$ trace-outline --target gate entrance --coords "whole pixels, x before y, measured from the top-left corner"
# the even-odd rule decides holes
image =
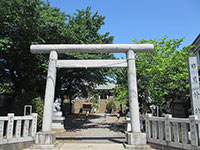
[[[45,95],[44,112],[43,117],[42,134],[41,139],[47,131],[48,133],[52,131],[52,127],[53,105],[55,92],[56,76],[56,68],[107,68],[120,67],[124,67],[128,68],[128,87],[129,101],[129,105],[131,124],[131,132],[127,136],[128,144],[132,145],[132,139],[137,138],[141,135],[140,132],[139,109],[138,100],[137,85],[136,74],[135,57],[134,53],[146,53],[153,52],[153,44],[75,44],[77,45],[71,44],[48,44],[44,45],[31,45],[31,53],[38,54],[49,53],[49,61],[47,77]],[[124,60],[58,60],[58,53],[68,53],[66,52],[81,53],[126,53],[128,59]],[[135,143],[138,144],[144,144],[142,143]],[[36,136],[39,138],[41,136]]]

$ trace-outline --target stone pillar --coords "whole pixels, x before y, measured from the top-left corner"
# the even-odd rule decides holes
[[[8,116],[7,130],[6,132],[8,133],[6,133],[7,139],[12,139],[13,137],[13,132],[14,118],[14,114],[13,113],[9,113]]]
[[[194,147],[198,147],[198,139],[199,139],[198,135],[196,122],[197,118],[197,116],[191,115],[190,117],[189,115],[190,125],[190,134],[191,144],[194,149],[197,149]]]
[[[43,118],[42,131],[51,131],[52,127],[53,108],[54,98],[55,93],[56,75],[56,63],[58,56],[57,52],[55,51],[51,51],[49,56],[49,60],[48,71],[46,84],[45,97],[44,110],[43,114]]]
[[[128,69],[128,85],[129,103],[130,114],[131,124],[131,130],[130,132],[126,132],[126,143],[124,143],[125,148],[128,149],[147,149],[151,147],[148,145],[146,145],[146,135],[145,133],[141,133],[140,128],[139,108],[138,99],[137,86],[136,73],[135,58],[133,50],[129,50],[127,53]]]
[[[31,116],[33,117],[32,119],[31,126],[31,130],[30,128],[31,132],[31,136],[34,137],[36,136],[37,128],[37,113],[32,113]]]
[[[56,64],[57,58],[58,56],[56,51],[50,51],[49,60],[48,70],[46,84],[45,97],[44,108],[43,117],[42,132],[38,132],[36,135],[35,140],[35,144],[32,145],[31,148],[40,149],[50,149],[54,148],[54,144],[56,139],[56,132],[54,131],[52,131],[52,127],[53,109],[54,97],[55,93],[56,75]]]
[[[134,132],[140,132],[140,128],[139,113],[138,97],[137,88],[136,70],[135,62],[135,58],[133,50],[129,50],[127,53],[128,67],[128,87],[129,103],[130,114],[131,124],[131,131]]]

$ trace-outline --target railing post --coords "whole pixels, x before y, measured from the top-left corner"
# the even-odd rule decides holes
[[[36,136],[37,128],[37,113],[33,113],[30,115],[34,118],[32,118],[31,129],[31,136],[34,137]]]
[[[2,120],[0,120],[0,139],[3,139],[3,135],[4,125],[4,121]]]
[[[159,136],[159,140],[163,140],[164,138],[164,129],[163,122],[159,120],[158,121]]]
[[[165,114],[165,129],[166,137],[166,141],[169,141],[167,142],[171,141],[171,131],[170,118],[172,118],[172,115],[167,114],[166,116]]]
[[[21,136],[21,130],[22,120],[17,120],[16,128],[15,131],[16,129],[15,134],[16,138],[20,138]]]
[[[151,131],[150,122],[149,118],[152,117],[152,114],[146,114],[146,118],[145,122],[146,128],[145,126],[146,131],[146,135],[147,139],[150,138],[151,138]]]
[[[157,131],[157,127],[158,129],[157,122],[158,121],[153,120],[152,123],[152,135],[154,139],[157,139],[157,134],[158,136]]]
[[[191,140],[191,145],[194,146],[198,146],[198,137],[197,128],[195,120],[197,119],[197,117],[193,115],[191,115],[190,117],[189,115],[190,125],[190,130],[191,134],[190,132]]]
[[[188,127],[186,123],[181,123],[182,139],[183,144],[188,144]]]
[[[27,137],[29,133],[29,120],[25,120],[24,122],[23,131],[23,137]]]
[[[178,143],[179,143],[180,139],[180,128],[178,123],[176,121],[174,124],[174,141]]]
[[[7,131],[6,135],[7,139],[12,139],[13,135],[13,130],[14,118],[14,114],[13,113],[9,113],[8,116],[8,122],[7,127]]]

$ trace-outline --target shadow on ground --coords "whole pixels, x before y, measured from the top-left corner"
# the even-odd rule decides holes
[[[64,126],[65,130],[71,132],[83,129],[96,128],[108,128],[110,130],[117,132],[117,131],[120,132],[124,133],[125,130],[126,132],[126,123],[124,122],[116,122],[118,121],[110,122],[106,122],[106,119],[101,122],[93,123],[92,122],[93,119],[102,118],[100,119],[104,118],[102,116],[97,114],[93,115],[90,115],[87,120],[84,114],[74,114],[72,115],[67,115],[69,116],[65,117]],[[112,117],[116,117],[114,116],[109,116]]]
[[[69,141],[69,142],[73,140],[74,141],[80,142],[82,141],[87,143],[88,142],[93,142],[95,143],[101,141],[103,142],[108,141],[114,143],[123,143],[124,137],[58,137],[55,139],[61,141],[59,142],[65,141],[63,142]]]

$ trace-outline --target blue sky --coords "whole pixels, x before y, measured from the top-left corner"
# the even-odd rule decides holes
[[[91,6],[92,12],[98,11],[100,15],[105,16],[105,24],[102,28],[100,32],[103,33],[108,32],[115,37],[113,42],[116,44],[129,44],[134,43],[130,40],[134,38],[138,40],[145,39],[158,39],[164,37],[166,34],[170,39],[186,37],[181,46],[182,47],[189,45],[193,42],[200,32],[200,0],[50,0],[51,6],[55,6],[59,8],[67,14],[73,14],[78,9],[84,9],[88,6]],[[115,56],[119,57],[122,55],[117,55]]]

